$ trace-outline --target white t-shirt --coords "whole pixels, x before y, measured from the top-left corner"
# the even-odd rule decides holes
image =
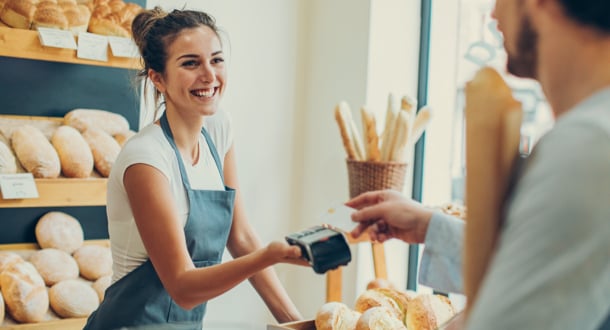
[[[108,228],[112,250],[113,264],[113,283],[142,264],[149,258],[138,231],[124,186],[123,181],[124,172],[130,166],[137,163],[150,165],[162,172],[169,181],[171,192],[178,211],[178,217],[185,226],[189,210],[188,202],[185,189],[183,185],[177,159],[174,151],[159,125],[153,124],[145,127],[125,144],[113,165],[108,181],[107,194],[107,204]],[[200,154],[198,164],[192,165],[188,162],[183,161],[192,189],[221,190],[225,189],[220,174],[204,136],[200,135]],[[232,144],[233,137],[231,127],[231,119],[225,111],[220,111],[213,116],[206,118],[204,126],[212,139],[222,164],[225,156]]]

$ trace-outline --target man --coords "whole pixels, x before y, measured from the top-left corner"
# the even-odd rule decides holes
[[[466,329],[610,329],[610,142],[610,0],[497,0],[494,15],[504,36],[504,46],[508,55],[507,70],[516,76],[535,79],[539,81],[556,118],[555,126],[538,143],[523,168],[506,204],[506,217],[495,253],[466,323]],[[361,210],[353,214],[353,220],[362,223],[352,232],[356,237],[369,226],[373,227],[373,237],[382,241],[394,237],[413,243],[426,243],[419,280],[444,291],[461,292],[461,258],[463,225],[390,192],[372,192],[355,198],[346,204]]]

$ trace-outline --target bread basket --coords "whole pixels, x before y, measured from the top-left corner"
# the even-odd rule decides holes
[[[350,159],[346,159],[348,174],[350,198],[355,197],[362,193],[369,191],[389,189],[400,191],[403,190],[407,168],[407,163],[397,162],[358,161]]]

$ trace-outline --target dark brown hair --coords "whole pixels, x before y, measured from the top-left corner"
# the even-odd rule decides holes
[[[213,17],[201,11],[185,10],[174,10],[169,13],[157,6],[153,9],[141,11],[134,19],[132,25],[132,30],[133,38],[140,52],[143,66],[142,70],[138,72],[138,77],[145,80],[144,91],[147,87],[147,83],[146,79],[150,68],[164,76],[168,52],[168,48],[184,29],[190,29],[205,26],[209,27],[218,37],[222,41],[219,34],[219,30]],[[155,118],[159,103],[160,95],[159,91],[155,89],[154,102],[155,100]]]

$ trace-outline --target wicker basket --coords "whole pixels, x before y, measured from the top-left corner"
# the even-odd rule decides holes
[[[347,164],[350,195],[350,199],[364,192],[377,190],[390,189],[402,191],[404,186],[407,163],[391,162],[358,161],[347,159]]]

